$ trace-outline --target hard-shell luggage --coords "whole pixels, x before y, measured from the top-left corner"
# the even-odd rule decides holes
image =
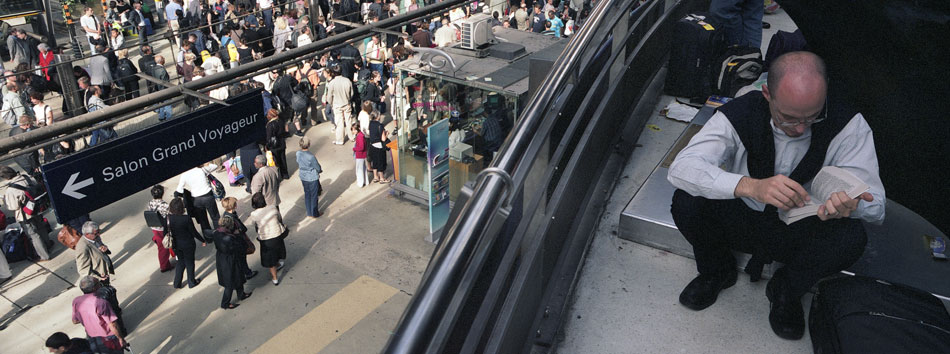
[[[950,353],[950,316],[941,301],[929,293],[903,285],[893,284],[867,277],[855,276],[827,280],[820,283],[813,299],[809,317],[809,329],[814,351],[818,354],[841,353]]]

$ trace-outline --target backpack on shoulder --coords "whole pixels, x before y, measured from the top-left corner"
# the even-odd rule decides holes
[[[50,204],[45,185],[38,183],[29,177],[25,177],[27,186],[11,183],[6,187],[17,189],[23,191],[27,198],[27,202],[20,209],[28,216],[38,215],[48,209]]]

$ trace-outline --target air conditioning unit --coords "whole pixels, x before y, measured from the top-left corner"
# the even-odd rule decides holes
[[[492,30],[491,21],[492,17],[486,14],[480,13],[471,16],[467,19],[460,21],[461,31],[461,42],[458,47],[473,50],[490,43],[494,42],[495,38]]]

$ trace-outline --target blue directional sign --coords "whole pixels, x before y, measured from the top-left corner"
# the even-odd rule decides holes
[[[264,139],[266,122],[260,91],[256,90],[229,100],[229,106],[214,104],[157,125],[104,143],[42,166],[43,175],[57,219],[62,223],[95,210],[175,176],[185,171],[250,143]]]

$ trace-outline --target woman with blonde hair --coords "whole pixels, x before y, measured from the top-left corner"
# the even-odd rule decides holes
[[[257,250],[254,244],[247,235],[247,231],[248,229],[238,216],[236,211],[237,205],[237,199],[233,197],[226,197],[221,201],[221,205],[224,210],[222,217],[232,218],[235,224],[237,233],[241,235],[246,245],[245,251],[239,257],[238,261],[246,279],[250,279],[257,275],[259,271],[252,271],[249,267],[247,261],[247,255],[252,254]]]
[[[275,49],[275,53],[279,53],[285,50],[286,44],[291,35],[292,31],[289,27],[287,21],[285,17],[281,16],[276,19],[273,37],[273,46]]]
[[[283,223],[282,218],[276,205],[267,205],[266,201],[262,193],[258,192],[252,196],[251,200],[252,206],[255,210],[251,213],[248,219],[248,224],[253,225],[257,231],[261,252],[261,263],[264,268],[268,268],[272,277],[272,282],[275,286],[279,285],[279,280],[277,271],[283,268],[286,255],[286,251],[284,240],[289,231]]]
[[[371,119],[371,114],[375,113],[375,105],[372,101],[366,100],[361,104],[361,109],[358,115],[358,119],[360,130],[366,136],[370,135],[368,130]]]

